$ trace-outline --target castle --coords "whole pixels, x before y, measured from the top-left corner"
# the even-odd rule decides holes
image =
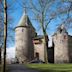
[[[15,28],[15,33],[16,31],[15,37],[15,41],[16,53],[16,57],[20,64],[21,63],[26,63],[33,60],[35,58],[40,58],[38,59],[44,61],[42,62],[46,61],[44,59],[44,46],[45,48],[44,43],[44,37],[39,35],[38,37],[37,34],[35,31],[35,29],[32,25],[29,18],[26,14],[23,14],[23,15],[20,21],[19,22],[18,26]],[[72,62],[72,51],[71,47],[72,49],[72,43],[71,45],[72,41],[72,37],[68,35],[68,34],[64,26],[63,25],[59,27],[57,31],[52,37],[52,44],[53,44],[51,48],[48,48],[48,61],[52,63],[67,63]]]

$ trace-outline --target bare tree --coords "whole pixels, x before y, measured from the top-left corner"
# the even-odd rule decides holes
[[[60,3],[60,4],[57,10],[59,14],[59,17],[61,20],[60,24],[64,24],[67,29],[69,29],[70,26],[71,28],[72,18],[72,1],[70,0],[61,0]]]
[[[62,23],[65,25],[66,29],[72,28],[72,1],[63,0],[63,3],[68,3],[69,5],[65,12],[65,14],[68,16],[66,18]]]
[[[1,29],[1,31],[0,31],[2,33],[2,35],[0,34],[2,37],[0,37],[3,40],[1,42],[4,42],[2,44],[3,45],[3,51],[5,51],[3,52],[4,54],[3,54],[4,55],[3,58],[5,59],[3,60],[3,72],[6,72],[5,68],[6,69],[6,47],[7,47],[7,36],[9,38],[8,36],[9,36],[9,34],[12,34],[10,32],[8,33],[8,32],[10,30],[10,31],[13,31],[13,28],[12,27],[10,27],[10,25],[12,21],[12,18],[11,19],[9,14],[10,14],[10,10],[12,10],[13,7],[11,8],[12,5],[10,5],[7,3],[7,0],[1,0],[1,4],[0,5],[2,5],[2,8],[0,10],[1,13],[0,13],[0,21],[1,21],[0,24],[2,24],[0,25],[2,29]],[[5,29],[3,30],[3,29]],[[12,4],[12,3],[11,3]],[[4,17],[3,17],[4,16]],[[2,26],[1,25],[2,25]],[[11,37],[11,36],[10,37]]]
[[[49,9],[55,1],[53,0],[37,0],[37,3],[38,7],[36,7],[36,6],[33,2],[33,0],[31,0],[30,3],[30,5],[32,9],[32,11],[34,15],[35,20],[37,20],[40,25],[41,28],[44,36],[44,46],[45,44],[44,51],[45,63],[48,63],[48,41],[47,34],[48,36],[47,32],[48,26],[51,21],[56,17],[56,12],[50,13],[50,15],[47,13],[49,13]]]
[[[3,41],[3,36],[2,38],[3,34],[3,27],[4,29],[3,20],[3,14],[2,13],[3,9],[2,4],[2,0],[0,0],[0,47],[2,45]]]
[[[4,0],[4,61],[3,68],[3,72],[6,72],[5,68],[6,70],[6,48],[7,44],[6,46],[7,40],[7,2],[8,1]]]

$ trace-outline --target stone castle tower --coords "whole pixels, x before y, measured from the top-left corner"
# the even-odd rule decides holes
[[[34,49],[32,39],[35,35],[35,33],[36,35],[35,30],[32,25],[30,21],[28,16],[24,13],[19,23],[19,24],[15,29],[16,35],[15,36],[15,40],[16,54],[16,59],[21,63],[25,63],[32,60],[34,57]]]
[[[69,62],[69,58],[68,45],[68,33],[67,33],[65,28],[64,25],[61,25],[58,29],[56,33],[53,35],[54,49],[54,62],[57,63],[68,63]]]

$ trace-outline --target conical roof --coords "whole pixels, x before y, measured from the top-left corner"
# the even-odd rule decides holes
[[[28,16],[29,15],[27,15],[24,13],[21,18],[17,27],[23,27],[28,26],[34,29],[35,31],[35,28],[33,27],[31,22]]]

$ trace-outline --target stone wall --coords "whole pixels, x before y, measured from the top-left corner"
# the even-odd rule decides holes
[[[69,61],[68,48],[68,37],[67,33],[58,33],[53,36],[54,46],[54,62],[57,63],[68,63]]]
[[[36,57],[36,53],[40,54],[39,55],[39,59],[43,61],[44,61],[44,46],[43,39],[40,39],[40,41],[38,40],[40,42],[34,43],[34,57]],[[36,41],[36,40],[35,39],[35,41]]]

